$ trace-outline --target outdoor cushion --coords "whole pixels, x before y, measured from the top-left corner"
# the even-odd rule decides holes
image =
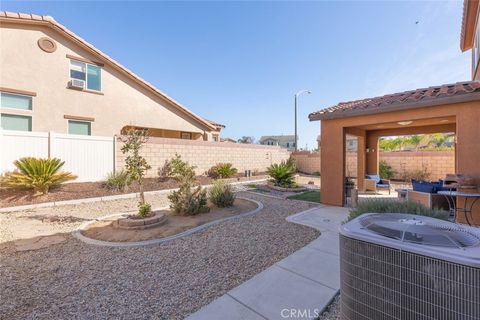
[[[414,179],[412,179],[412,186],[414,191],[429,193],[436,193],[436,185],[437,184],[428,182],[422,181],[418,181]]]
[[[380,176],[378,175],[366,175],[367,179],[374,180],[377,184],[381,182]]]
[[[376,187],[379,188],[388,188],[391,186],[387,184],[376,184]]]

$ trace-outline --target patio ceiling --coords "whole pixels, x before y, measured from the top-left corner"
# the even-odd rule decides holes
[[[402,120],[387,122],[383,123],[371,124],[355,126],[355,128],[372,131],[371,130],[395,129],[404,128],[412,128],[430,126],[450,125],[455,124],[456,120],[454,116],[447,116],[445,117],[437,117],[422,119],[416,119],[412,120],[407,118]]]

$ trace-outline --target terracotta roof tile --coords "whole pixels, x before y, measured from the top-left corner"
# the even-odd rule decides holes
[[[381,96],[377,97],[338,103],[337,105],[314,112],[309,115],[310,121],[331,118],[336,118],[344,116],[350,116],[353,114],[370,111],[382,112],[387,111],[393,106],[397,107],[411,107],[415,105],[424,106],[421,102],[427,102],[431,101],[433,103],[445,98],[465,96],[469,94],[476,93],[474,100],[480,100],[480,81],[468,81],[419,89]]]
[[[80,45],[85,47],[91,51],[91,53],[96,55],[103,60],[129,76],[135,81],[141,85],[149,89],[162,98],[169,101],[177,108],[204,125],[208,128],[218,130],[218,127],[192,112],[175,100],[159,90],[154,86],[141,78],[109,56],[104,53],[71,31],[61,24],[55,21],[54,17],[48,16],[41,16],[32,14],[8,12],[6,11],[0,11],[0,19],[4,21],[12,20],[13,21],[20,22],[36,21],[43,22],[48,26],[70,37]]]

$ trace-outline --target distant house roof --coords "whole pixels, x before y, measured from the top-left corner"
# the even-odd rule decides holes
[[[381,96],[377,97],[338,103],[337,105],[314,112],[309,115],[310,121],[339,118],[352,116],[394,111],[439,105],[480,100],[480,81],[467,81],[450,84],[435,86]]]
[[[226,127],[225,126],[225,125],[218,123],[214,121],[210,120],[204,118],[205,120],[214,126],[219,130]]]
[[[218,130],[218,126],[215,125],[192,112],[175,100],[159,90],[153,85],[144,80],[122,65],[71,31],[61,24],[54,20],[54,18],[50,16],[43,16],[32,14],[7,12],[5,11],[0,11],[0,23],[4,22],[8,22],[20,24],[24,24],[41,25],[46,26],[58,32],[78,45],[101,60],[137,83],[141,86],[163,99],[168,101],[178,110],[201,124],[207,128],[214,130]]]
[[[259,141],[261,143],[262,143],[267,140],[273,140],[280,144],[285,144],[291,142],[295,140],[295,136],[293,135],[273,135],[271,136],[262,136]]]

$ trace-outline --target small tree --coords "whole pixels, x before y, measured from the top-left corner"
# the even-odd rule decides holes
[[[124,144],[121,149],[122,153],[126,155],[125,163],[125,167],[132,181],[136,181],[139,185],[139,193],[140,201],[138,206],[139,208],[139,215],[143,217],[147,216],[151,210],[149,204],[145,202],[145,198],[143,188],[143,181],[147,170],[151,168],[144,157],[140,155],[140,151],[143,146],[148,140],[147,130],[129,129],[126,136],[122,141]]]

